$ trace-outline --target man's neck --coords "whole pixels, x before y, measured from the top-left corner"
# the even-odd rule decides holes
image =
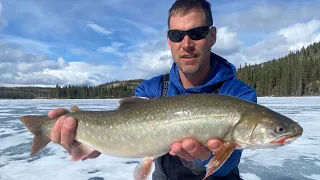
[[[198,86],[203,83],[204,80],[208,77],[210,73],[211,67],[209,66],[210,67],[205,69],[207,70],[201,70],[196,73],[192,74],[187,74],[183,73],[179,68],[179,73],[181,82],[185,89],[192,88]]]

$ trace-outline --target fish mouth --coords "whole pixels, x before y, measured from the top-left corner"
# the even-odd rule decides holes
[[[270,144],[275,145],[284,145],[289,144],[294,141],[302,135],[303,134],[298,133],[300,134],[294,134],[280,137],[275,139],[270,142]]]
[[[296,124],[292,126],[293,131],[290,134],[289,132],[271,141],[270,144],[279,145],[283,145],[288,144],[292,142],[301,136],[303,132],[303,128],[298,124]]]

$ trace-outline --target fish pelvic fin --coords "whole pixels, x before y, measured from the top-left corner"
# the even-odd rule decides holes
[[[76,161],[88,159],[86,158],[92,153],[96,153],[94,149],[87,145],[83,143],[81,143],[77,141],[75,141],[71,147],[69,151],[69,152],[72,157],[72,161]]]
[[[28,115],[27,116],[23,116],[18,119],[28,128],[28,129],[34,136],[32,147],[32,149],[30,153],[30,156],[32,156],[37,153],[43,148],[51,141],[49,137],[42,133],[41,127],[41,123],[48,120],[48,117],[46,116]]]
[[[147,157],[143,159],[135,168],[133,174],[134,180],[147,180],[149,176],[151,171],[152,165],[154,158],[150,157]]]
[[[215,155],[209,162],[206,166],[206,168],[207,172],[205,177],[202,179],[204,180],[219,169],[227,160],[236,148],[236,146],[234,143],[228,142],[224,142],[221,148],[220,149]]]

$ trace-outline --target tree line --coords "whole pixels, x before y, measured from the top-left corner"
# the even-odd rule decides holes
[[[320,42],[314,43],[295,52],[291,52],[287,55],[283,57],[267,62],[260,64],[251,65],[249,64],[245,64],[244,67],[240,67],[237,72],[237,77],[246,83],[255,88],[259,96],[307,96],[320,95]]]
[[[109,83],[97,86],[93,86],[81,85],[77,86],[73,85],[64,86],[60,86],[57,84],[54,88],[50,87],[0,87],[0,98],[17,99],[49,99],[55,98],[62,99],[91,99],[100,98],[98,99],[105,98],[121,98],[133,96],[136,88],[142,80],[116,81]]]
[[[248,84],[256,90],[259,96],[303,96],[320,95],[320,42],[314,43],[295,52],[291,52],[286,56],[263,63],[252,65],[245,63],[244,66],[239,68],[236,75],[239,79]],[[0,98],[19,99],[51,98],[82,99],[107,98],[121,98],[133,96],[136,88],[143,79],[135,79],[137,80],[117,81],[111,82],[97,86],[90,86],[84,85],[74,86],[76,85],[61,86],[57,84],[55,87],[0,87]]]

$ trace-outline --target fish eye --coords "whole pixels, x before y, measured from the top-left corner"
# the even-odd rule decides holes
[[[275,132],[280,134],[285,132],[285,127],[281,126],[282,125],[279,125],[275,126]]]

